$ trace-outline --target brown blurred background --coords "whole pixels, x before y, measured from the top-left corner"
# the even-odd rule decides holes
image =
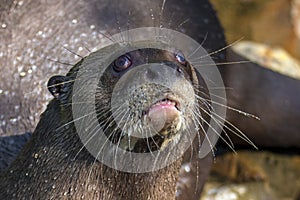
[[[211,0],[215,7],[218,13],[218,15],[224,27],[228,43],[231,43],[242,38],[245,40],[249,40],[274,46],[279,46],[285,49],[293,56],[300,60],[300,0]]]

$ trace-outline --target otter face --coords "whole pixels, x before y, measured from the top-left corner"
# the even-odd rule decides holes
[[[57,77],[58,83],[54,80],[54,88],[53,93],[58,92],[57,98],[60,102],[62,121],[66,124],[73,123],[84,148],[98,160],[104,164],[115,169],[128,172],[148,172],[162,168],[175,161],[179,158],[190,148],[194,153],[199,152],[199,156],[207,155],[219,136],[215,133],[219,131],[222,122],[211,114],[217,112],[215,116],[219,117],[223,116],[225,110],[215,105],[222,105],[224,93],[223,89],[214,91],[209,88],[223,88],[219,72],[206,51],[197,43],[191,39],[171,30],[153,28],[149,27],[118,34],[108,41],[106,46],[92,53],[74,66],[63,81],[60,81],[61,77]],[[123,41],[125,37],[129,41]]]
[[[186,140],[190,137],[192,142],[193,137],[187,136],[201,126],[202,119],[199,98],[200,93],[204,94],[206,92],[200,92],[199,85],[199,80],[201,76],[195,74],[193,67],[186,59],[183,53],[178,50],[170,51],[151,48],[144,48],[131,51],[121,55],[116,56],[99,79],[95,94],[95,106],[97,118],[99,125],[96,129],[101,129],[106,136],[107,141],[126,151],[138,153],[146,153],[164,149],[169,146],[174,146],[182,140]],[[68,91],[70,91],[70,87],[65,85],[73,83],[72,78],[60,76],[55,76],[50,79],[48,85],[50,91],[54,96],[62,101],[71,103],[71,100],[65,100],[65,96],[73,96],[63,94],[64,88],[69,87]]]
[[[191,123],[196,123],[194,112],[196,103],[194,86],[197,84],[191,75],[192,67],[181,51],[176,50],[172,52],[158,49],[146,48],[132,51],[118,57],[109,65],[100,79],[96,94],[96,104],[98,120],[110,142],[127,151],[141,153],[150,152],[163,149],[170,143],[175,144],[180,140],[181,136],[187,132]]]

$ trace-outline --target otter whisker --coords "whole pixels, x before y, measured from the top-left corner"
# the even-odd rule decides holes
[[[207,63],[203,63],[199,61],[195,63],[191,63],[194,65],[192,66],[199,67],[215,66],[222,66],[229,65],[238,64],[242,64],[251,63],[251,61],[245,60],[244,61],[240,61],[226,62],[213,63],[209,62]]]
[[[65,46],[63,46],[64,49],[73,54],[76,56],[77,56],[82,59],[85,57],[80,55],[81,54],[76,53]]]
[[[96,130],[96,133],[91,136],[90,137],[85,144],[84,143],[81,149],[80,149],[76,155],[75,154],[74,160],[76,160],[76,158],[78,155],[90,141],[95,135],[97,132]],[[98,125],[99,126],[101,127],[99,128],[104,128],[102,127],[106,125],[105,124],[101,126],[99,123],[94,129],[96,129]],[[105,111],[104,108],[103,111]],[[108,121],[110,119],[109,117]]]
[[[170,19],[168,23],[168,28],[171,28],[173,22],[174,16],[175,13],[173,12],[172,11]]]
[[[91,169],[89,171],[88,177],[88,181],[89,183],[91,173],[94,165],[97,161],[97,159],[102,151],[103,148],[101,148],[98,152],[95,158],[94,159]],[[105,142],[105,144],[108,140],[108,137]],[[97,133],[97,130],[96,133],[94,135],[98,134]],[[104,146],[105,145],[101,146],[104,147]],[[101,130],[101,127],[100,128]],[[103,157],[102,158],[103,160]]]
[[[145,133],[147,146],[151,155],[154,157],[154,154],[153,154],[151,146],[149,142],[149,138],[147,132],[149,131],[150,134],[149,135],[151,134],[150,130],[149,126],[147,129],[149,130],[145,130]],[[157,147],[159,147],[156,143],[153,137],[151,135],[151,138]]]
[[[74,64],[69,63],[60,61],[58,60],[54,60],[50,58],[46,58],[47,60],[52,62],[64,65],[70,66],[74,66]]]
[[[212,114],[214,115],[218,118],[225,121],[228,124],[232,127],[231,129],[228,125],[224,124],[224,127],[228,129],[229,131],[233,133],[237,136],[242,139],[246,142],[252,146],[256,149],[258,150],[258,148],[244,133],[238,128],[229,121],[225,119],[224,119],[220,116],[215,113]]]
[[[193,109],[192,111],[193,119],[194,119],[199,123],[197,124],[201,124],[200,129],[204,134],[204,137],[207,138],[207,139],[209,143],[209,145],[211,149],[213,157],[215,157],[214,148],[209,138],[206,133],[206,131],[203,126],[201,122],[198,120],[201,119],[201,121],[205,124],[209,126],[207,127],[211,127],[211,125],[207,122],[206,121],[201,115],[196,112],[195,113]],[[198,138],[199,142],[200,145],[201,143],[201,139]],[[199,154],[200,152],[201,147],[199,150]]]
[[[159,161],[160,156],[161,152],[162,151],[156,151],[158,152],[155,158],[153,166],[152,171],[155,171],[156,165]]]
[[[197,127],[202,126],[202,125],[197,122],[198,121],[193,118],[195,117],[192,117],[192,120],[195,125],[197,133],[198,144],[201,144],[201,140],[199,132],[199,128]],[[193,144],[194,138],[191,138],[189,137],[191,151],[190,152],[190,162],[193,159],[194,155],[193,156],[194,152],[194,146]],[[193,131],[195,130],[191,130],[189,123],[188,125],[186,118],[184,121],[184,126],[185,126],[187,131],[189,135],[193,135],[192,132]]]
[[[99,30],[99,34],[110,40],[111,42],[121,44],[113,38],[111,34],[108,35],[100,31]]]
[[[153,23],[153,27],[156,27],[155,22],[155,18],[154,13],[152,8],[148,9],[150,10],[150,16]],[[149,3],[149,2],[148,1],[148,3]]]
[[[75,119],[72,119],[72,120],[57,128],[56,131],[57,131],[73,123],[82,119],[91,115],[95,113],[95,111],[92,112],[87,114],[83,116],[79,117]]]
[[[224,133],[227,138],[229,143],[230,143],[233,148],[234,148],[234,145],[230,137],[227,133],[227,132],[224,128],[224,127],[227,128],[227,127],[226,123],[228,122],[229,121],[225,119],[218,115],[214,112],[210,113],[213,115],[216,115],[221,119],[219,120],[213,116],[211,116],[214,121],[222,128],[222,132]],[[239,134],[235,133],[237,132],[231,129],[228,130],[237,135]],[[240,137],[244,140],[246,141],[248,139],[245,135],[245,138],[243,138],[243,137],[239,135],[239,137]],[[249,139],[250,142],[247,141],[250,145],[251,143],[251,142]],[[223,122],[227,122],[225,123]]]
[[[189,18],[186,19],[177,26],[175,30],[177,30],[177,31],[185,24],[191,19]]]
[[[196,59],[191,61],[193,63],[196,61],[205,57],[211,56],[220,52],[227,49],[232,46],[233,46],[242,40],[244,39],[242,38],[239,39],[235,41],[230,44],[226,45],[226,46],[215,51],[209,53]]]
[[[127,120],[128,120],[130,116],[128,115],[127,114],[127,118],[125,123],[121,129],[122,131],[122,135],[119,136],[117,144],[118,147],[120,146],[120,141],[121,143],[122,136],[126,134],[126,131],[124,130],[126,126]],[[123,120],[127,113],[128,113],[131,111],[129,109],[121,111],[118,115],[122,115],[122,119],[121,117],[120,121],[124,121]],[[116,149],[114,158],[114,165],[117,166],[117,162],[116,164],[117,158],[117,152],[118,148],[117,148]],[[116,127],[115,129],[116,131],[118,127]]]
[[[162,28],[163,26],[162,22],[162,18],[165,6],[166,0],[163,0],[159,15],[159,27]]]
[[[81,149],[80,147],[80,149],[75,156],[74,159],[75,160],[78,155],[84,148],[91,140],[92,138],[96,136],[97,132],[105,126],[105,124],[103,125],[97,124],[97,126],[95,126],[93,130],[92,129],[90,133],[92,133],[95,129],[95,133],[89,136],[89,138],[83,145]],[[97,120],[94,122],[98,122]]]
[[[90,52],[91,54],[92,50],[88,48],[88,45],[86,41],[84,41],[83,45],[85,49],[86,49],[89,54]]]
[[[254,115],[240,110],[229,106],[227,105],[222,104],[216,101],[214,101],[210,99],[206,99],[207,100],[212,101],[210,102],[219,106],[223,107],[236,112],[245,116],[256,119],[256,120],[260,120],[260,118]],[[201,97],[202,99],[200,100],[202,100],[206,98]],[[198,98],[197,95],[196,97]]]
[[[207,38],[208,34],[207,31],[206,33],[203,40],[199,46],[190,54],[187,56],[187,60],[188,59],[194,55],[203,45]],[[192,64],[193,66],[193,62],[189,62]]]
[[[148,147],[151,154],[152,154],[151,147],[149,143],[149,137],[147,133],[148,131],[150,136],[151,132],[151,131],[150,127],[147,127],[147,130],[145,130],[145,137],[147,141]],[[156,148],[159,149],[159,144],[157,144],[155,140],[151,135],[150,139],[151,138]],[[142,130],[144,130],[143,128]]]
[[[125,41],[123,34],[122,28],[121,27],[119,18],[117,13],[115,9],[114,11],[115,17],[117,28],[120,34],[122,42],[118,44],[122,44],[120,45],[125,46],[127,43]],[[116,7],[119,9],[120,9],[120,7]]]
[[[211,128],[222,140],[223,141],[227,144],[232,151],[235,152],[235,150],[233,146],[226,141],[228,140],[225,140],[223,136],[219,133],[218,132],[214,127],[209,124],[211,123],[209,123],[205,120],[202,121]],[[211,116],[211,119],[215,121],[221,129],[222,128],[224,127],[220,124],[218,122],[215,118],[215,117],[212,116],[210,112],[209,114],[205,109],[203,109],[200,107],[201,110],[205,113]],[[197,113],[194,114],[197,115],[200,117],[201,117],[201,115]],[[230,143],[232,143],[231,140]]]
[[[72,83],[76,81],[74,80],[69,80],[65,81],[55,84],[52,85],[47,87],[48,89],[52,87],[61,86],[67,83]]]
[[[208,102],[208,100],[204,98],[199,97],[198,101],[203,105],[206,106],[204,107],[208,109],[206,110],[209,110],[211,113],[214,109],[210,102]]]
[[[85,101],[79,102],[80,101],[76,102],[64,103],[60,104],[64,106],[78,105],[91,104],[95,102],[93,101]]]
[[[132,13],[131,12],[133,11],[129,10],[128,13],[127,19],[128,18],[126,23],[127,31],[128,31],[132,28],[130,27],[131,15]],[[128,33],[127,38],[127,43],[131,42],[130,41],[130,39],[128,38],[130,38]]]
[[[99,126],[101,129],[101,125],[99,123],[95,128],[96,130],[94,134],[90,136],[90,138],[83,144],[82,145],[82,146],[79,150],[75,155],[72,160],[75,161],[79,154],[86,146],[90,141],[97,133],[97,130]]]
[[[204,97],[200,96],[195,93],[195,95],[194,95],[196,100],[203,105],[211,112],[214,110],[213,106],[211,104],[211,100],[207,94],[206,93],[199,90],[198,93],[204,93],[202,94],[207,95],[208,99]],[[199,112],[201,111],[199,110],[198,110]],[[200,107],[199,105],[198,107]]]
[[[209,87],[209,90],[233,90],[233,88],[229,87]],[[217,96],[215,94],[211,94],[209,95],[214,95]],[[196,90],[197,90],[197,89],[196,88]],[[220,96],[220,98],[221,98],[221,97]]]
[[[115,132],[117,129],[115,128],[108,137],[107,137],[102,146],[98,152],[97,155],[94,160],[93,164],[94,166],[94,162],[95,164],[97,158],[98,158],[104,147],[107,143],[109,140],[109,138],[111,135],[115,134]],[[94,137],[100,129],[102,129],[104,128],[102,127],[106,125],[101,126],[99,124],[99,128],[92,137]],[[110,119],[106,120],[109,121],[109,120]],[[107,123],[106,121],[105,125]],[[112,143],[109,144],[112,145]],[[102,158],[103,160],[103,157]],[[91,169],[92,171],[92,168]]]

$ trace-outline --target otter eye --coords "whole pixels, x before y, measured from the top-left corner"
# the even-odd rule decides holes
[[[183,65],[186,65],[186,61],[185,57],[181,51],[177,51],[175,54],[175,57],[178,62]]]
[[[119,72],[124,70],[131,66],[132,62],[129,56],[127,55],[123,55],[119,57],[114,61],[114,65],[113,67],[115,71]]]

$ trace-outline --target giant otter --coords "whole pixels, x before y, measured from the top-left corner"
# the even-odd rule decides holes
[[[4,199],[10,198],[15,199],[23,198],[36,199],[62,198],[113,199],[167,199],[198,198],[203,184],[209,171],[212,158],[210,154],[200,160],[198,156],[199,146],[204,134],[200,129],[195,140],[188,139],[182,140],[195,130],[189,126],[187,122],[201,125],[200,108],[197,114],[189,112],[178,115],[188,109],[187,102],[194,106],[198,104],[190,100],[182,100],[189,95],[208,98],[205,92],[206,85],[201,83],[201,75],[194,72],[194,68],[188,60],[188,56],[181,53],[180,49],[158,50],[154,48],[139,48],[114,57],[104,74],[99,83],[99,91],[95,96],[95,105],[98,111],[100,127],[104,127],[104,133],[108,138],[106,142],[114,144],[126,151],[134,153],[152,153],[159,150],[177,149],[179,143],[183,147],[190,147],[184,156],[175,157],[169,165],[153,171],[129,173],[109,167],[96,160],[88,150],[84,148],[85,143],[81,141],[75,126],[76,120],[72,115],[72,106],[79,102],[72,102],[74,80],[80,80],[82,76],[77,76],[77,71],[98,56],[101,56],[101,50],[85,58],[75,65],[66,76],[55,76],[49,80],[49,90],[56,97],[49,104],[33,134],[32,138],[15,161],[1,176],[1,188],[0,197]],[[108,1],[83,1],[58,5],[47,2],[38,3],[40,6],[32,6],[36,2],[27,2],[18,7],[20,18],[8,12],[4,19],[13,37],[16,30],[8,25],[9,20],[15,20],[21,25],[26,24],[27,8],[32,7],[39,10],[31,14],[40,13],[46,10],[45,15],[49,11],[49,22],[59,22],[61,17],[70,19],[70,26],[64,29],[61,23],[51,25],[51,32],[56,39],[60,33],[64,35],[68,28],[75,30],[89,30],[90,26],[100,32],[102,27],[107,31],[98,35],[102,38],[110,38],[110,34],[137,27],[152,26],[177,30],[195,39],[209,52],[213,52],[225,46],[225,41],[222,29],[208,1],[155,1],[150,3],[143,1],[132,1],[120,2],[112,4]],[[153,62],[169,64],[175,77],[179,76],[177,84],[172,78],[169,82],[186,93],[185,97],[159,87],[151,86],[140,88],[132,106],[143,117],[150,119],[150,125],[160,134],[153,134],[148,131],[140,132],[150,135],[145,139],[140,139],[140,135],[134,133],[134,137],[124,136],[122,131],[118,133],[110,112],[101,110],[109,105],[112,89],[118,79],[123,76],[128,63],[134,65]],[[187,197],[179,188],[176,194],[176,186],[182,162],[192,161],[199,171],[194,183],[183,192],[189,191]],[[215,62],[221,62],[225,59],[224,52],[214,52],[214,58]],[[142,92],[149,94],[144,105],[140,105],[138,100],[144,96]],[[159,124],[160,116],[166,119],[166,123]],[[203,106],[203,111],[210,108],[209,102]],[[183,90],[190,84],[194,89],[187,91]],[[88,10],[80,15],[75,10]],[[148,76],[155,78],[155,73],[149,72]],[[71,25],[82,22],[81,26],[73,27]],[[43,37],[43,30],[36,35]],[[159,166],[154,159],[154,167]],[[133,166],[134,171],[141,166]],[[33,37],[29,42],[36,42]],[[189,81],[180,82],[183,78]],[[31,36],[27,34],[22,37]],[[113,121],[102,121],[108,119]],[[173,156],[170,152],[169,157]],[[64,31],[59,33],[55,31]],[[181,129],[185,130],[186,134]]]
[[[101,196],[105,199],[148,199],[170,199],[175,198],[175,189],[179,171],[182,161],[191,161],[196,169],[196,176],[191,184],[179,180],[178,198],[194,199],[198,198],[202,186],[209,171],[211,160],[210,154],[201,160],[194,157],[197,152],[199,144],[195,141],[187,154],[167,167],[151,173],[128,173],[112,169],[100,163],[85,149],[76,132],[75,127],[68,122],[72,118],[69,106],[70,94],[68,95],[72,82],[64,77],[56,77],[49,82],[50,89],[56,98],[51,101],[41,119],[31,140],[14,163],[1,177],[1,197],[5,198],[9,197],[18,199],[18,197],[39,198],[96,198]],[[36,68],[50,63],[49,68],[42,69],[46,73],[51,72],[56,58],[60,59],[67,53],[62,53],[62,45],[68,44],[68,49],[82,51],[81,46],[94,47],[95,43],[100,43],[99,38],[108,37],[112,34],[125,30],[143,26],[167,27],[184,33],[201,43],[207,51],[212,53],[212,57],[217,64],[225,61],[225,51],[221,51],[226,45],[222,29],[208,1],[156,1],[152,2],[142,1],[131,1],[112,3],[105,1],[94,1],[90,0],[53,4],[49,1],[35,2],[12,2],[5,7],[6,12],[0,17],[4,22],[1,30],[8,39],[1,49],[5,56],[1,56],[1,63],[7,63],[5,67],[16,66],[20,62],[19,58],[13,62],[12,56],[19,57],[24,48],[32,47],[28,54],[32,58],[39,58],[26,61],[28,69],[21,65],[20,72],[20,84],[11,88],[16,91],[13,96],[5,95],[2,105],[17,99],[15,96],[21,96],[21,91],[26,91],[34,81],[25,79],[22,72],[33,72]],[[157,150],[156,142],[160,144],[158,148],[163,148],[169,143],[157,138],[152,141],[152,146],[146,141],[136,139],[132,149],[122,142],[122,148],[136,152],[150,151]],[[226,85],[231,87],[230,83],[234,83],[235,78],[229,78],[236,74],[224,66],[220,67]],[[114,138],[110,138],[110,142],[119,143],[120,134]],[[48,46],[42,49],[42,54],[35,55],[46,41]],[[27,105],[20,106],[31,108],[37,106],[29,100]],[[86,37],[88,31],[99,34],[95,37]],[[68,75],[71,76],[84,59],[72,69]],[[51,51],[53,57],[47,60],[43,57]],[[9,83],[1,82],[3,88],[12,87]],[[25,119],[25,127],[30,125],[32,119]],[[12,54],[4,49],[14,46]],[[234,108],[242,103],[238,101],[231,104]],[[168,51],[166,55],[177,55],[175,51]],[[262,135],[267,127],[262,127],[259,131]],[[7,127],[8,132],[13,132],[15,129]],[[19,30],[27,30],[18,36]],[[86,42],[78,43],[83,37]],[[62,60],[63,63],[69,63],[69,60]],[[242,89],[238,95],[245,94]],[[243,132],[250,134],[246,128]],[[35,23],[30,23],[34,17]],[[172,105],[172,100],[166,99]],[[79,10],[87,12],[74,12]],[[41,77],[45,79],[43,72]],[[295,107],[287,107],[291,110]],[[13,109],[7,109],[10,113]],[[256,119],[254,123],[260,123]],[[297,135],[291,134],[297,139]],[[291,143],[287,140],[287,146]],[[103,29],[107,32],[101,33]],[[69,56],[74,54],[68,52]],[[202,80],[198,75],[197,79]],[[29,108],[30,113],[34,112]]]

